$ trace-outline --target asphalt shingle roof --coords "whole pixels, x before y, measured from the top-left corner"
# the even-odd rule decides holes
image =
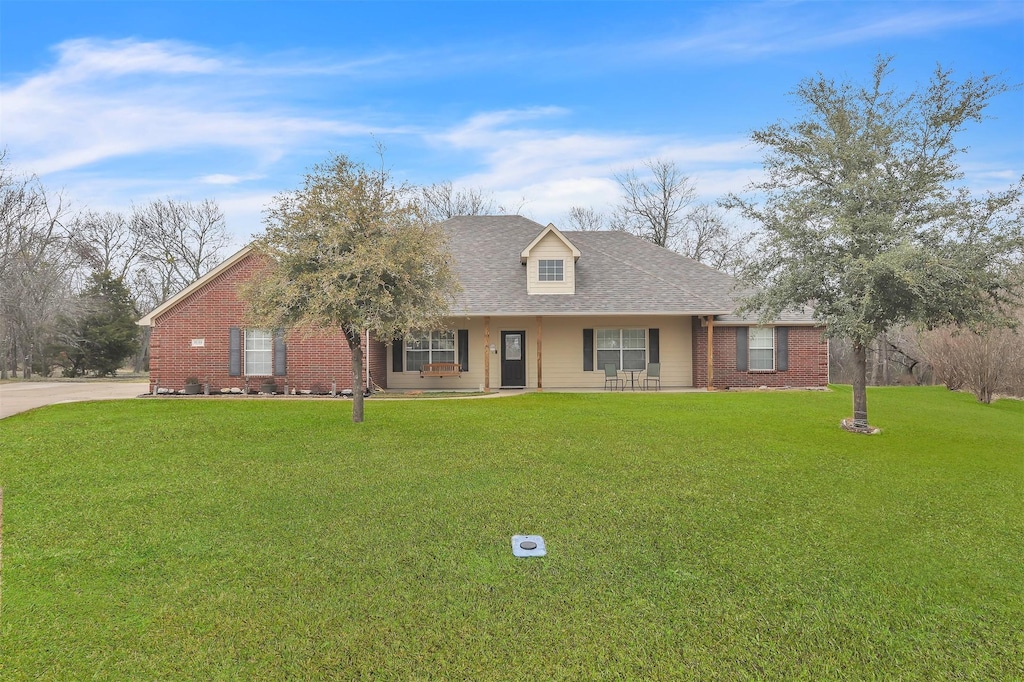
[[[443,223],[463,290],[455,306],[456,314],[479,315],[672,314],[728,314],[736,307],[732,297],[736,281],[730,276],[676,253],[624,233],[615,231],[567,232],[561,233],[580,250],[581,255],[576,264],[576,293],[572,295],[528,295],[525,269],[520,260],[521,253],[546,227],[521,216],[468,216],[454,218]]]

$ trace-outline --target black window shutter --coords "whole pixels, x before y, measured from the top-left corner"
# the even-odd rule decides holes
[[[648,332],[649,344],[649,362],[654,363],[660,363],[660,333],[658,328],[650,328]]]
[[[463,372],[469,372],[469,332],[465,329],[461,329],[457,331],[458,341],[458,358],[460,365],[460,370]]]
[[[593,371],[594,367],[594,329],[583,329],[583,371]]]
[[[287,354],[283,328],[279,328],[274,331],[273,341],[274,365],[274,376],[287,376],[287,371],[286,356]]]
[[[399,373],[403,372],[404,345],[404,340],[399,339],[392,342],[392,372]]]
[[[736,327],[736,367],[737,371],[748,371],[748,327]]]
[[[776,327],[776,369],[779,371],[788,371],[788,327]]]
[[[229,331],[229,376],[241,376],[241,332],[239,327],[231,327]]]

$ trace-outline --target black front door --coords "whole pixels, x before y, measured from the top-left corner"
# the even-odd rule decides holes
[[[501,387],[525,387],[526,372],[525,349],[525,331],[501,331]]]

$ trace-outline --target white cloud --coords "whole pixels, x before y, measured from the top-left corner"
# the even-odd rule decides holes
[[[702,199],[712,201],[726,192],[742,190],[756,173],[757,150],[743,140],[698,140],[656,135],[619,135],[612,132],[579,132],[553,127],[542,127],[545,118],[565,118],[571,113],[561,109],[536,108],[522,111],[505,111],[481,113],[448,130],[430,137],[436,145],[472,151],[479,155],[481,168],[452,181],[459,187],[480,187],[493,191],[497,201],[507,207],[517,207],[525,197],[523,212],[543,222],[561,217],[574,205],[591,206],[599,210],[608,210],[617,200],[619,189],[614,175],[628,168],[641,169],[645,160],[655,157],[673,160],[695,180]]]
[[[67,80],[83,80],[92,76],[113,77],[137,73],[188,74],[208,74],[223,70],[226,64],[220,59],[212,56],[205,56],[196,47],[173,41],[140,42],[128,39],[109,41],[100,41],[92,39],[76,39],[60,43],[55,50],[59,56],[57,68],[53,72]]]
[[[265,83],[260,91],[226,69],[226,61],[206,55],[203,50],[171,42],[141,43],[127,40],[115,41],[77,40],[59,45],[59,58],[54,68],[3,90],[4,140],[16,140],[20,154],[34,172],[45,174],[82,167],[116,157],[136,156],[158,152],[234,148],[266,163],[296,147],[317,140],[389,132],[388,127],[295,113],[277,104]]]
[[[232,185],[244,182],[247,178],[242,176],[223,174],[214,174],[203,176],[198,180],[203,183],[215,185]]]
[[[249,242],[251,238],[263,230],[263,211],[273,200],[275,192],[239,192],[221,196],[218,200],[218,204],[224,213],[228,229],[233,236],[236,245],[240,247]]]

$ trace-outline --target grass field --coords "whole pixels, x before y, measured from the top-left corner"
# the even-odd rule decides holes
[[[925,679],[1021,679],[1024,675],[1024,402],[1002,401],[986,406],[940,388],[876,389],[869,393],[872,422],[885,430],[878,437],[848,434],[837,427],[851,409],[848,388],[833,391],[714,394],[533,394],[495,400],[367,401],[367,423],[352,425],[346,402],[147,400],[53,406],[0,421],[0,486],[4,487],[0,679],[92,679]],[[543,559],[513,559],[508,538],[517,533],[542,534],[549,548]]]

